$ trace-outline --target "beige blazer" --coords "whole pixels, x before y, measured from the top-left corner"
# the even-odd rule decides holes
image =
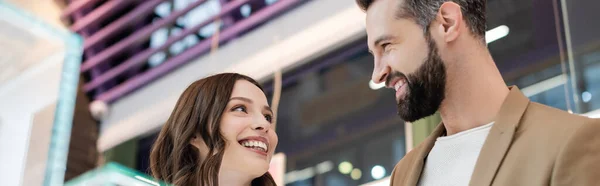
[[[600,120],[576,115],[530,101],[518,88],[513,86],[508,96],[504,102],[492,128],[482,148],[470,182],[471,186],[485,186],[489,185],[506,186],[533,186],[544,185],[561,186],[565,185],[582,186],[600,186]],[[417,185],[426,159],[437,138],[445,133],[444,125],[440,124],[428,138],[410,152],[395,166],[391,179],[391,186],[412,186]]]

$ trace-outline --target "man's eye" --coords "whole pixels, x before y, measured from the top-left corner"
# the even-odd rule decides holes
[[[391,44],[389,43],[385,43],[380,46],[385,50],[387,50],[387,47]]]

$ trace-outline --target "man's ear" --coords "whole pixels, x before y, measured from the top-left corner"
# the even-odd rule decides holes
[[[434,31],[441,36],[442,36],[445,42],[451,42],[457,39],[463,30],[462,26],[463,20],[462,11],[460,5],[453,2],[446,2],[441,5],[437,15],[436,19],[439,23],[435,29],[434,27]]]

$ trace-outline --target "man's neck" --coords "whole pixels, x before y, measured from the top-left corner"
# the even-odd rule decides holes
[[[233,171],[224,169],[221,169],[218,176],[219,185],[222,186],[250,186],[253,179],[249,175],[243,174],[237,171]]]
[[[463,55],[462,59],[453,65],[448,66],[448,79],[445,99],[440,107],[441,116],[448,135],[454,134],[493,122],[503,103],[509,91],[490,54],[485,48],[479,48],[474,51],[472,50],[467,54]]]

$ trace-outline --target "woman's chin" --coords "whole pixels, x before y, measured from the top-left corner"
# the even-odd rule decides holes
[[[259,164],[261,165],[257,165],[249,167],[248,166],[248,171],[251,175],[255,177],[259,177],[263,175],[268,172],[269,167],[268,163],[267,165],[263,164]]]
[[[259,165],[261,166],[257,166],[253,172],[255,172],[260,176],[264,175],[267,171],[268,173],[269,165]]]

